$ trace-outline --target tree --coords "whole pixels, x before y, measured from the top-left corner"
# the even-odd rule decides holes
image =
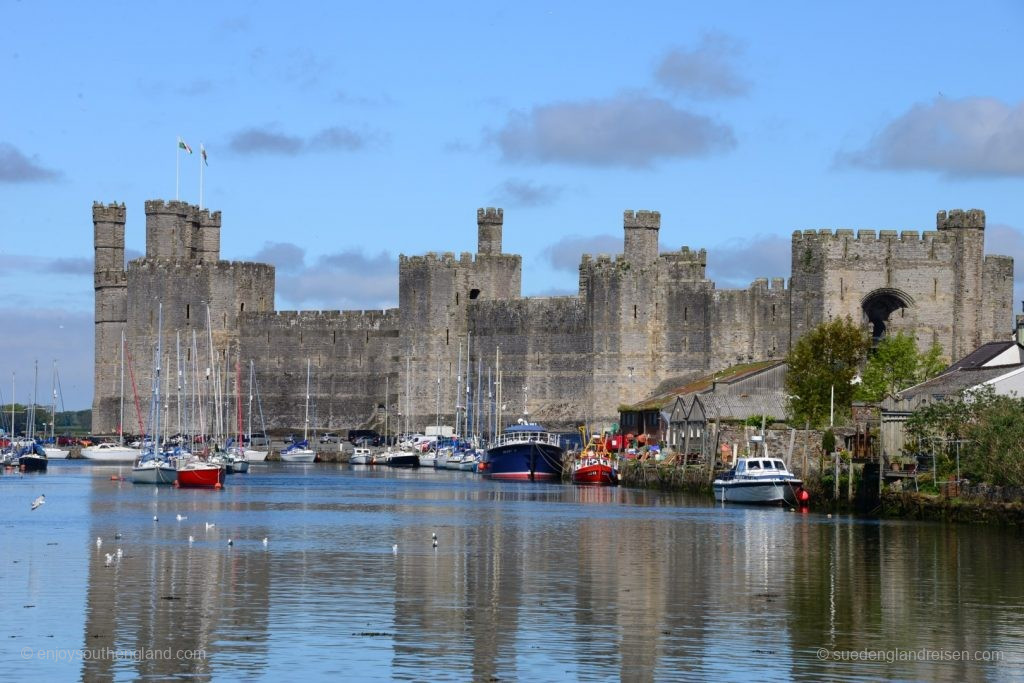
[[[959,397],[932,403],[917,410],[907,421],[907,433],[916,444],[918,452],[935,452],[941,474],[952,473],[957,446],[959,446],[960,473],[963,478],[1000,485],[1024,486],[1024,452],[1021,447],[1024,442],[1024,398],[997,395],[991,386],[980,389],[966,391]]]
[[[913,336],[900,333],[882,339],[870,355],[855,396],[858,400],[876,402],[938,374],[944,369],[946,364],[939,346],[935,343],[926,353],[919,353],[916,340]]]
[[[854,397],[854,387],[851,383],[870,346],[870,340],[865,330],[857,326],[848,316],[822,323],[803,336],[792,348],[786,358],[788,368],[785,385],[790,398],[789,405],[792,419],[798,423],[808,422],[818,428],[828,423],[832,407],[839,414],[848,413]]]

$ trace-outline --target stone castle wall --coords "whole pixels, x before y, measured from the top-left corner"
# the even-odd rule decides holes
[[[939,212],[935,232],[824,230],[793,233],[791,280],[761,278],[741,290],[718,290],[706,276],[706,250],[659,251],[660,213],[630,210],[623,213],[623,253],[581,258],[578,293],[575,297],[521,297],[521,256],[502,253],[503,211],[491,208],[477,211],[477,253],[399,256],[399,307],[384,311],[275,311],[273,266],[219,260],[221,216],[180,202],[146,202],[147,256],[123,267],[125,210],[122,205],[94,205],[96,319],[95,430],[116,431],[120,335],[125,330],[142,412],[147,413],[159,303],[163,309],[164,378],[180,358],[200,369],[197,385],[208,386],[210,335],[224,393],[232,394],[236,361],[247,386],[249,360],[253,363],[268,428],[302,430],[305,424],[306,360],[311,364],[310,429],[333,430],[369,425],[382,428],[385,411],[392,426],[418,430],[437,421],[454,424],[457,405],[478,415],[478,428],[488,428],[496,389],[499,349],[505,421],[527,415],[552,427],[571,429],[578,423],[615,421],[618,405],[637,402],[667,377],[694,376],[735,364],[783,357],[797,338],[822,321],[847,314],[876,332],[915,331],[923,347],[937,341],[951,359],[1009,332],[1013,268],[1010,258],[984,255],[984,212]],[[178,392],[174,372],[164,396]]]

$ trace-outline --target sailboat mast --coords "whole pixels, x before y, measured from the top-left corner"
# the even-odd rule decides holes
[[[240,348],[236,356],[235,372],[236,386],[237,427],[237,436],[238,446],[241,447],[242,443],[242,418],[241,395],[240,362]]]
[[[305,408],[304,429],[304,441],[308,441],[309,413],[310,385],[310,379],[311,361],[307,357],[307,375]]]
[[[467,437],[471,437],[470,428],[470,419],[469,415],[471,392],[470,388],[471,384],[471,331],[467,331],[466,366],[465,410],[464,414],[465,426],[464,433]]]
[[[125,333],[123,327],[121,332],[120,363],[120,399],[119,422],[118,426],[119,446],[124,446],[123,433],[123,419],[124,397],[124,377],[125,355]]]

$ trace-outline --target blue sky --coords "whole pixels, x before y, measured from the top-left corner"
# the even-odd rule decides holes
[[[57,359],[65,408],[89,408],[92,394],[92,201],[126,203],[129,256],[144,251],[144,200],[174,198],[176,141],[181,135],[197,154],[181,157],[180,199],[199,203],[199,144],[208,150],[202,204],[223,213],[222,258],[271,261],[278,266],[277,309],[372,309],[397,305],[397,255],[476,250],[476,208],[497,205],[505,210],[504,251],[522,254],[524,295],[575,293],[580,254],[621,252],[623,209],[659,210],[663,248],[707,247],[709,276],[722,288],[746,286],[755,277],[788,276],[791,231],[805,228],[933,229],[936,210],[979,207],[988,213],[987,251],[1015,256],[1020,310],[1024,245],[1024,4],[943,2],[319,3],[70,3],[1,1],[0,50],[6,105],[0,119],[1,313],[9,323],[0,343],[0,396],[24,401],[31,396],[32,362],[40,360],[41,396],[48,396],[50,363]]]

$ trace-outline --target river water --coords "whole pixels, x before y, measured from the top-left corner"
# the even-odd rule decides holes
[[[251,680],[579,681],[719,680],[1024,680],[1024,545],[1017,530],[856,518],[717,504],[707,498],[641,490],[490,482],[466,472],[378,470],[337,465],[254,464],[249,474],[229,477],[224,491],[160,489],[111,480],[119,468],[69,460],[52,463],[46,475],[0,475],[0,680]],[[29,503],[41,493],[47,502],[34,512]]]

